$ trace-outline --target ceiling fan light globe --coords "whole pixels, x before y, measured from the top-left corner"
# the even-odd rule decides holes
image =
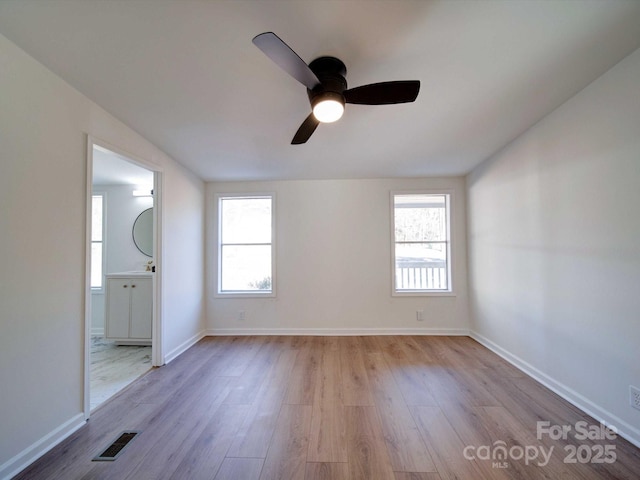
[[[326,99],[320,101],[313,106],[313,114],[318,121],[324,123],[331,123],[340,119],[344,112],[344,105],[340,101],[332,99]]]

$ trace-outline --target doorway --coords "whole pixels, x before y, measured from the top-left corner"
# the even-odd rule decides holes
[[[92,411],[156,365],[159,354],[158,281],[156,276],[159,260],[159,245],[160,173],[144,162],[105,143],[89,138],[87,180],[87,254],[85,328],[85,418]]]

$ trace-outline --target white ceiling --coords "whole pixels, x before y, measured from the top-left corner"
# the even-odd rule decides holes
[[[0,32],[74,86],[204,179],[221,180],[405,177],[464,174],[640,46],[640,0],[535,0],[335,1],[49,0],[0,0]],[[348,105],[344,117],[335,124],[321,125],[306,145],[291,146],[290,140],[310,110],[305,88],[282,71],[250,42],[254,35],[273,30],[307,62],[321,55],[333,55],[346,62],[349,87],[382,81],[416,79],[423,83],[416,103],[386,106]]]
[[[149,170],[132,163],[127,158],[103,148],[94,146],[93,150],[92,177],[92,181],[93,185],[130,185],[152,189],[154,182],[154,176],[153,172]]]

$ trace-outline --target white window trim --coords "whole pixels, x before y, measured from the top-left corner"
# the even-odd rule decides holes
[[[216,242],[216,281],[213,297],[218,298],[276,298],[276,292],[276,205],[277,205],[275,192],[243,192],[241,193],[217,193],[214,195],[216,218],[216,230],[215,234]],[[220,199],[225,199],[228,198],[271,198],[271,292],[249,291],[220,291],[221,279],[221,238],[220,234],[221,228],[221,219],[220,210],[221,206]]]
[[[98,195],[102,196],[102,268],[102,278],[101,287],[90,287],[91,293],[94,294],[104,294],[106,290],[105,280],[106,262],[107,238],[107,192],[102,190],[93,190],[91,194],[92,198]],[[90,243],[93,244],[93,239],[91,236]]]
[[[453,274],[454,268],[454,257],[453,253],[454,237],[453,228],[454,218],[454,191],[450,189],[422,189],[418,190],[394,190],[390,191],[390,242],[391,274],[391,297],[447,297],[456,296],[454,278]],[[448,269],[447,273],[449,281],[449,290],[397,291],[396,287],[395,258],[395,212],[394,199],[396,195],[448,195],[448,206],[449,210],[448,221],[448,249],[447,253],[448,261]]]

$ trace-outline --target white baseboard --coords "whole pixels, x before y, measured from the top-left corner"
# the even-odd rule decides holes
[[[604,425],[615,427],[618,434],[636,446],[640,448],[640,430],[611,413],[569,387],[551,377],[517,356],[499,346],[490,340],[474,331],[470,331],[469,336],[477,341],[498,355],[560,396]]]
[[[92,327],[91,330],[91,336],[96,336],[103,337],[105,333],[105,331],[104,327]]]
[[[175,348],[165,355],[164,359],[164,363],[167,364],[173,360],[207,335],[206,331],[201,331],[184,342]]]
[[[84,412],[73,417],[45,436],[0,466],[0,479],[8,480],[20,472],[47,452],[81,427],[86,424]]]
[[[349,328],[341,329],[329,328],[325,329],[319,328],[237,328],[213,328],[206,331],[206,336],[273,336],[356,336],[389,335],[434,335],[457,336],[469,336],[469,330],[452,328],[448,329],[444,328]]]

